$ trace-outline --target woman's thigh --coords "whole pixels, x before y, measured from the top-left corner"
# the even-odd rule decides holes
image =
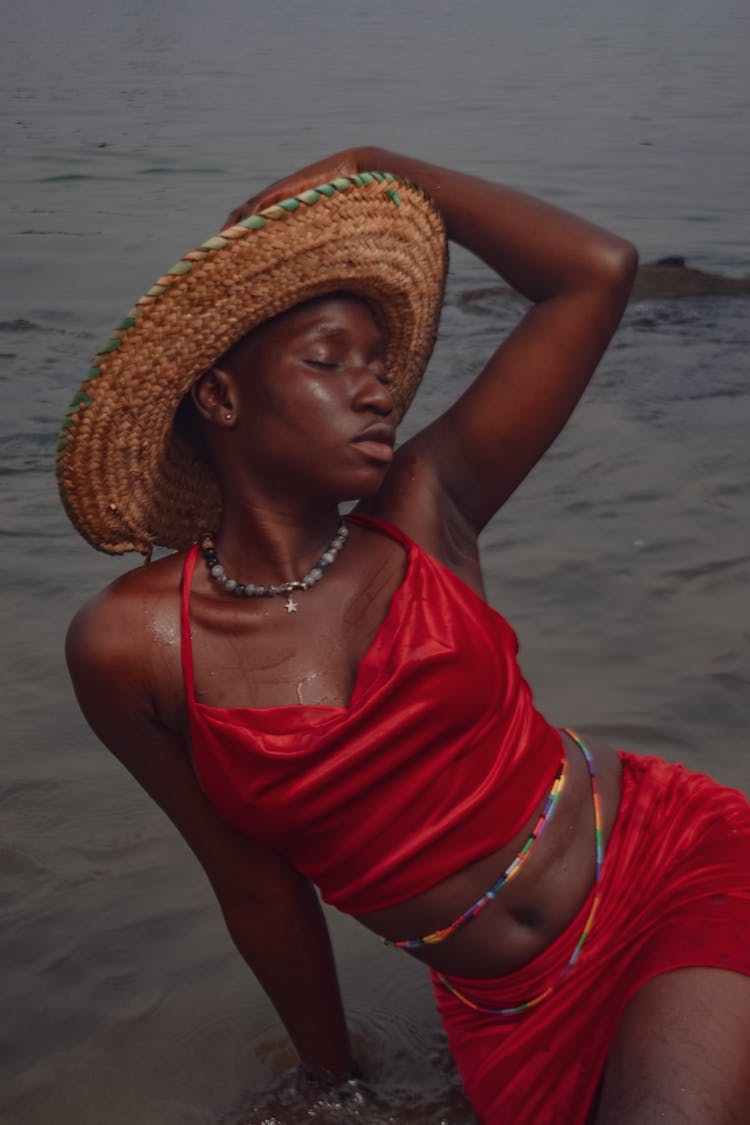
[[[595,1121],[596,1125],[746,1125],[750,1122],[750,977],[715,968],[685,968],[661,975],[641,986],[626,1006],[611,1047]]]

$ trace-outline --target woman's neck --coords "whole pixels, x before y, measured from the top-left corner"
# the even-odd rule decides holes
[[[269,504],[256,501],[242,503],[236,497],[224,507],[219,528],[215,535],[216,547],[226,572],[239,579],[261,583],[280,583],[302,579],[336,536],[340,521],[338,507],[333,505],[314,511],[301,511],[294,505]]]

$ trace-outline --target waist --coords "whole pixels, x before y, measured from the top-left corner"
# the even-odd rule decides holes
[[[442,973],[491,977],[514,971],[535,958],[569,926],[587,900],[595,878],[596,858],[591,780],[583,755],[568,736],[563,736],[568,763],[568,777],[553,818],[523,864],[523,869],[471,923],[443,942],[410,950],[411,954]],[[540,810],[536,810],[528,822],[507,846],[469,865],[414,898],[386,910],[356,915],[359,921],[382,937],[398,940],[409,934],[425,934],[446,926],[491,886],[524,844]],[[587,739],[599,785],[604,842],[608,839],[617,810],[620,785],[620,765],[616,753],[603,742]]]

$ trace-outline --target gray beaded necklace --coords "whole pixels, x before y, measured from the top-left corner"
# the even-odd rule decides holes
[[[210,577],[227,592],[239,597],[257,598],[278,596],[284,594],[288,595],[285,607],[288,613],[298,612],[298,604],[292,596],[294,591],[304,591],[309,589],[321,580],[327,570],[332,564],[345,544],[349,531],[345,521],[341,518],[336,535],[313,567],[302,579],[290,581],[279,585],[265,585],[243,584],[228,576],[219,560],[213,536],[205,535],[201,541],[201,550],[207,565]]]

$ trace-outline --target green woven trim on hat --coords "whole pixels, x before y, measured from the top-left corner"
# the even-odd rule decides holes
[[[219,235],[210,238],[201,244],[201,249],[212,250],[216,250],[225,248],[229,244],[228,240]]]
[[[115,350],[121,346],[122,338],[113,336],[109,338],[101,349],[99,354],[106,354]]]
[[[300,201],[308,206],[310,206],[321,199],[321,193],[313,189],[308,189],[308,190],[301,192],[296,198]]]
[[[289,212],[280,204],[276,203],[268,206],[263,212],[266,217],[276,221],[284,219]]]
[[[93,404],[93,399],[82,386],[74,396],[64,416],[60,438],[58,445],[58,457],[64,450],[67,443],[68,432],[72,426],[79,411]]]
[[[74,413],[80,406],[92,406],[93,400],[85,390],[79,389],[72,400],[67,413],[70,414]]]

